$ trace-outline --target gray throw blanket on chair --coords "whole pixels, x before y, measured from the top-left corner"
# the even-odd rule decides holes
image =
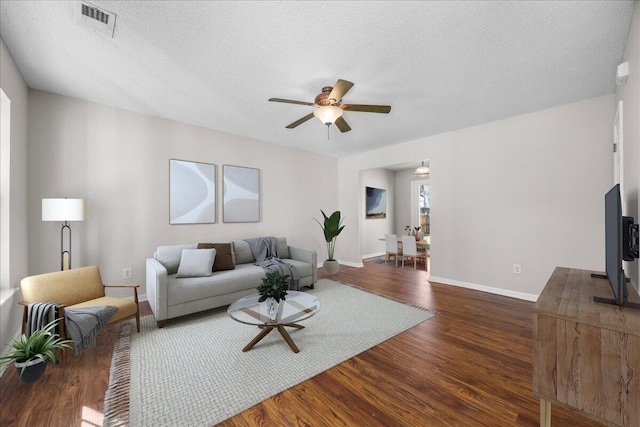
[[[269,272],[278,272],[283,275],[289,275],[289,290],[299,291],[300,287],[300,275],[298,269],[293,265],[289,264],[278,258],[277,241],[276,237],[260,237],[258,238],[244,239],[249,245],[252,253],[257,262],[253,263]]]
[[[99,330],[107,324],[112,316],[117,311],[117,307],[111,306],[95,306],[93,307],[71,308],[65,310],[65,324],[68,334],[74,342],[74,346],[75,354],[78,355],[90,348],[95,347],[96,343],[96,337]]]
[[[44,328],[49,323],[55,320],[56,316],[56,308],[58,304],[49,302],[41,302],[39,303],[30,303],[27,308],[27,323],[25,331],[25,335],[29,336],[36,331]]]

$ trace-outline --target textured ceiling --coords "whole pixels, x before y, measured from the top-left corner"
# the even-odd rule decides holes
[[[621,61],[634,5],[633,1],[480,2],[299,2],[91,1],[95,5],[117,14],[114,39],[76,24],[77,1],[4,1],[0,1],[0,33],[29,87],[334,156],[342,156],[615,92],[615,68]],[[329,142],[326,127],[315,118],[290,131],[284,126],[311,112],[314,107],[266,102],[271,96],[312,102],[323,86],[331,86],[339,77],[356,83],[343,102],[392,105],[391,114],[345,112],[344,117],[354,130],[342,135],[333,125]]]

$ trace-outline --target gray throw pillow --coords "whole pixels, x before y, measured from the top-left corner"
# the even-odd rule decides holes
[[[176,278],[193,277],[203,277],[212,275],[212,269],[215,258],[216,250],[214,249],[183,249],[181,259]]]
[[[282,259],[286,259],[290,258],[289,250],[288,247],[287,242],[285,237],[278,237],[277,240],[277,244],[278,258]]]

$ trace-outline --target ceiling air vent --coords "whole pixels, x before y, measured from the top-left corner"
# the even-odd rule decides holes
[[[116,16],[115,14],[85,2],[80,2],[80,7],[76,15],[76,20],[80,25],[113,38],[114,33]]]

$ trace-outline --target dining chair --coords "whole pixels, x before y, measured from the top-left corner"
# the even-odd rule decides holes
[[[385,265],[390,259],[392,255],[395,259],[395,266],[398,267],[398,256],[402,256],[403,254],[402,250],[399,246],[398,242],[397,235],[393,234],[385,234],[385,243],[386,247],[385,260]]]
[[[415,238],[414,236],[410,236],[402,235],[402,249],[403,253],[402,266],[403,268],[405,259],[412,258],[414,263],[414,269],[417,269],[417,259],[423,259],[425,266],[425,270],[427,270],[427,262],[426,258],[427,256],[426,251],[418,251]]]

